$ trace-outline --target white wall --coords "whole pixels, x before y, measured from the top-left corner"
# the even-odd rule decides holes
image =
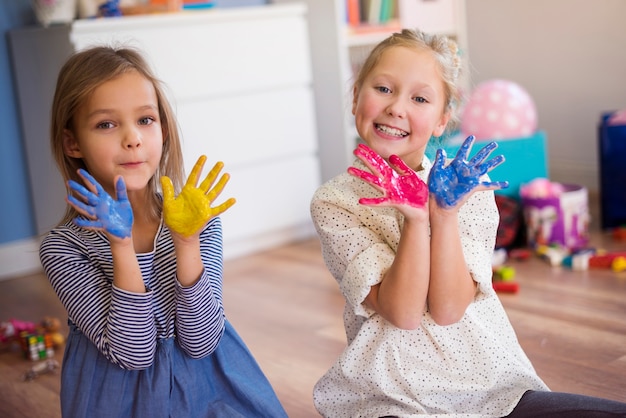
[[[546,131],[548,140],[549,176],[554,181],[583,184],[593,193],[598,191],[599,175],[597,145],[597,126],[602,112],[626,108],[626,0],[466,0],[468,38],[472,85],[489,79],[502,78],[516,82],[526,89],[534,100],[538,110],[539,128]]]

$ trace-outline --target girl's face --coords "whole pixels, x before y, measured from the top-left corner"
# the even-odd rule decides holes
[[[437,63],[431,51],[401,47],[393,47],[383,52],[379,61],[365,78],[359,89],[355,88],[352,112],[355,116],[356,127],[359,134],[366,144],[385,159],[394,154],[398,156],[413,169],[417,169],[421,164],[426,146],[432,135],[441,136],[449,119],[449,112],[444,112],[446,99],[444,85]]]
[[[73,119],[73,130],[64,130],[64,150],[68,156],[82,159],[91,175],[110,193],[114,197],[114,178],[118,175],[123,176],[129,194],[144,189],[156,171],[160,162],[163,148],[163,133],[159,116],[157,95],[151,82],[136,71],[130,71],[98,86],[77,111]]]

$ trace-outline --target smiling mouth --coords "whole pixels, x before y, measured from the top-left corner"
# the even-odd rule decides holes
[[[388,135],[395,136],[393,137],[403,138],[409,135],[409,133],[405,131],[387,126],[388,125],[376,124],[375,123],[375,128],[379,131]]]

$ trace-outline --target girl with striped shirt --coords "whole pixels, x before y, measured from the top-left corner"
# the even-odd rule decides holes
[[[137,50],[99,46],[73,54],[61,69],[52,106],[51,141],[53,154],[68,189],[67,210],[63,220],[41,241],[40,258],[46,274],[67,311],[70,328],[62,367],[61,406],[63,417],[285,417],[285,413],[272,388],[250,352],[225,317],[222,299],[222,233],[219,215],[236,202],[231,198],[218,205],[213,204],[228,181],[228,174],[219,175],[223,164],[218,162],[203,180],[199,181],[206,157],[199,158],[184,186],[183,162],[178,125],[161,85]]]

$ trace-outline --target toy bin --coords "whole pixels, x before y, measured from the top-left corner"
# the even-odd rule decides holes
[[[522,195],[523,212],[527,230],[528,246],[549,245],[558,245],[571,250],[581,249],[587,246],[589,237],[588,230],[589,220],[588,197],[587,189],[579,185],[567,184],[562,184],[562,192],[558,195],[539,197],[531,197]]]

